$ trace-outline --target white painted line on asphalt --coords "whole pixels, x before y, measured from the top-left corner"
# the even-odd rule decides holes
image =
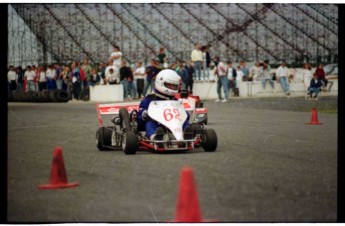
[[[272,134],[267,136],[266,137],[264,140],[263,144],[265,144],[267,140],[269,137],[273,137],[275,135]]]
[[[90,173],[91,175],[93,172],[94,168],[96,164],[96,162],[92,167]]]
[[[147,205],[149,208],[156,222],[158,222],[158,221],[153,211],[149,205]]]

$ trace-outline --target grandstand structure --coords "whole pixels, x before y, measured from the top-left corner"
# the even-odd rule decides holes
[[[178,59],[187,60],[196,43],[210,46],[210,52],[212,56],[219,55],[222,59],[237,62],[242,59],[249,61],[262,61],[268,59],[273,64],[283,60],[290,64],[297,64],[307,61],[313,63],[338,63],[338,7],[334,4],[285,4],[205,3],[151,3],[77,4],[72,3],[64,4],[44,4],[25,3],[21,4],[9,4],[8,15],[8,64],[16,65],[60,63],[69,63],[74,60],[82,60],[87,57],[92,63],[107,62],[114,45],[118,45],[128,61],[133,64],[136,60],[141,60],[146,63],[156,56],[160,47],[165,47],[170,63]]]

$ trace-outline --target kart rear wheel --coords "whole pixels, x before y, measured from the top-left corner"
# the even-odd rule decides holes
[[[136,154],[136,152],[138,148],[138,139],[135,133],[131,131],[127,131],[123,136],[122,143],[122,147],[124,152],[128,155],[132,154]]]
[[[107,151],[112,149],[110,148],[105,146],[111,146],[111,144],[112,130],[108,128],[104,127],[101,127],[97,130],[96,135],[96,144],[99,151]]]
[[[214,152],[216,150],[217,146],[217,137],[216,132],[212,129],[206,129],[202,140],[202,144],[201,144],[203,148],[206,152]]]

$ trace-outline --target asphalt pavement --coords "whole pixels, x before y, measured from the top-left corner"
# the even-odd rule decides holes
[[[175,218],[180,171],[182,167],[189,166],[193,169],[203,219],[211,219],[223,222],[336,222],[337,216],[337,97],[324,97],[315,102],[307,101],[302,98],[237,99],[226,103],[205,102],[204,106],[209,108],[208,128],[214,128],[218,137],[218,147],[216,151],[209,153],[200,148],[187,153],[158,154],[147,152],[139,152],[135,155],[129,156],[120,151],[99,152],[96,146],[95,135],[98,125],[95,103],[86,102],[68,103],[8,103],[8,222],[53,223],[130,222],[134,223],[157,222],[168,222]],[[80,186],[73,188],[53,190],[39,190],[37,185],[49,183],[53,151],[56,146],[61,146],[66,170],[69,182],[80,182]],[[311,108],[318,109],[318,119],[321,125],[307,125],[311,120]],[[105,118],[105,123],[110,124],[109,118]]]

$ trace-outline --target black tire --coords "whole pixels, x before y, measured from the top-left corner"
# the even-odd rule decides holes
[[[49,93],[49,97],[51,102],[58,102],[57,95],[56,97],[57,92],[56,91],[58,90],[51,90]]]
[[[206,129],[202,140],[202,144],[201,144],[203,148],[206,152],[214,152],[216,150],[218,141],[217,142],[217,137],[216,132],[212,129]]]
[[[42,102],[50,102],[51,101],[49,95],[49,91],[47,90],[43,90],[45,91],[41,91],[39,95]]]
[[[127,131],[124,135],[122,141],[122,146],[124,153],[128,155],[135,154],[138,148],[138,139],[135,133],[131,131]]]
[[[63,90],[56,90],[55,99],[56,97],[57,102],[67,102],[69,101],[69,97],[67,92]]]
[[[97,130],[96,135],[96,144],[99,151],[104,151],[113,150],[110,148],[105,146],[111,146],[111,142],[112,130],[105,127],[101,127]]]
[[[33,94],[32,92],[31,98],[32,96],[32,101],[35,102],[41,102],[41,100],[39,96],[39,93],[38,92],[34,92]]]
[[[126,131],[130,131],[131,129],[130,123],[130,119],[128,111],[126,108],[123,107],[119,109],[119,115],[121,119],[125,126],[126,130]]]

